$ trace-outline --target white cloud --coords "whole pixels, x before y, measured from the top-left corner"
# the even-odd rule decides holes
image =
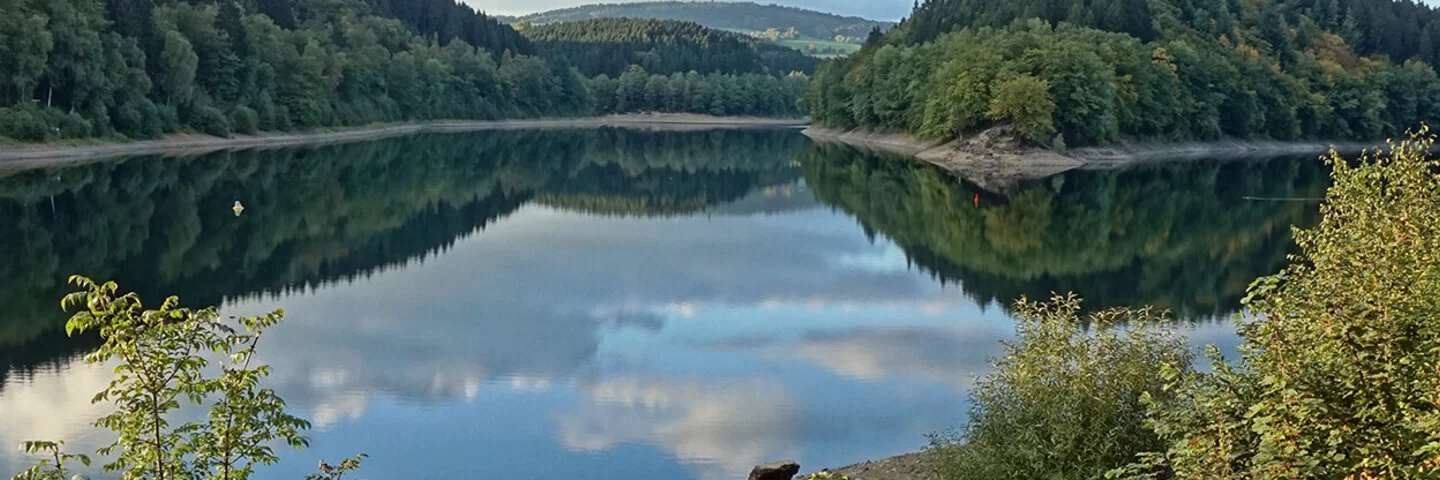
[[[577,413],[565,415],[558,419],[561,440],[569,449],[591,452],[607,450],[626,443],[648,444],[667,450],[685,463],[691,464],[700,478],[717,480],[743,477],[755,465],[778,458],[798,456],[800,409],[785,389],[758,380],[704,381],[680,381],[631,377],[619,377],[586,386],[589,399]]]
[[[113,376],[113,366],[89,365],[77,361],[57,371],[39,371],[32,380],[13,378],[7,381],[0,399],[0,416],[4,417],[0,424],[0,446],[12,453],[23,441],[38,440],[67,440],[67,450],[79,452],[93,452],[94,448],[113,441],[113,437],[94,431],[88,426],[94,419],[111,411],[110,404],[91,404],[92,397],[107,385]],[[0,474],[8,475],[28,466],[19,463],[22,459],[7,455],[0,455]]]
[[[927,380],[952,387],[959,392],[969,391],[975,377],[990,370],[989,359],[1003,352],[996,341],[997,334],[975,325],[964,327],[943,328],[921,327],[889,329],[870,328],[841,333],[812,336],[797,346],[784,345],[774,347],[773,354],[795,358],[812,363],[845,377],[868,381],[874,381],[908,377]]]

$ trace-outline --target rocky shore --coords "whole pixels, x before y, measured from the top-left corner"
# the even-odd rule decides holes
[[[834,469],[826,469],[811,473],[799,474],[794,473],[801,471],[801,466],[792,461],[782,461],[769,463],[757,466],[749,475],[748,480],[793,480],[805,480],[818,473],[827,472],[834,478],[844,477],[850,480],[937,480],[926,467],[926,452],[915,452],[877,460],[869,461]]]
[[[872,461],[868,461],[832,470],[835,474],[843,476],[852,480],[937,480],[925,466],[926,452],[916,452]]]
[[[1234,160],[1294,155],[1321,155],[1332,148],[1344,152],[1353,152],[1376,147],[1384,142],[1314,142],[1224,141],[1163,144],[1130,144],[1112,147],[1089,147],[1059,151],[1032,146],[1016,141],[1008,126],[999,126],[946,142],[927,142],[906,134],[872,132],[861,130],[842,130],[812,126],[803,132],[817,142],[839,143],[865,149],[914,157],[956,174],[988,190],[1001,191],[1012,188],[1024,181],[1044,178],[1072,170],[1112,169],[1147,163],[1167,161]]]

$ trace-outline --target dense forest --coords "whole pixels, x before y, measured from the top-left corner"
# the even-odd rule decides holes
[[[1214,319],[1235,311],[1251,280],[1283,266],[1292,247],[1289,226],[1314,224],[1317,214],[1313,202],[1245,201],[1244,196],[1307,198],[1322,194],[1327,183],[1326,171],[1318,162],[1281,159],[1254,162],[1196,163],[1115,171],[1074,171],[1030,184],[1003,194],[987,192],[934,167],[899,158],[832,145],[819,145],[799,158],[808,186],[819,200],[854,215],[865,229],[892,240],[913,263],[943,282],[956,284],[979,304],[1008,306],[1021,297],[1044,298],[1054,292],[1075,292],[1085,298],[1087,308],[1151,305],[1187,319]]]
[[[4,81],[0,94],[0,134],[24,140],[120,134],[131,137],[149,137],[187,127],[217,135],[246,132],[411,119],[452,118],[487,118],[581,113],[588,107],[582,79],[568,70],[556,70],[539,57],[527,56],[528,43],[507,27],[448,0],[428,0],[385,8],[399,12],[414,24],[377,15],[371,5],[355,0],[261,0],[253,9],[233,1],[157,4],[151,0],[9,0],[4,21],[0,21],[0,65]],[[488,43],[471,46],[466,38]]]
[[[813,118],[826,125],[912,132],[926,138],[941,139],[998,123],[1012,123],[1020,135],[1039,143],[1061,146],[1108,144],[1124,140],[1206,140],[1224,137],[1285,139],[1379,139],[1428,122],[1440,121],[1440,79],[1433,68],[1437,45],[1429,19],[1437,16],[1432,8],[1387,0],[1241,2],[1236,0],[1056,2],[1033,0],[929,0],[887,35],[875,35],[860,53],[828,64],[816,74],[806,100]]]
[[[602,18],[646,18],[676,20],[695,22],[707,27],[728,30],[762,32],[773,29],[783,31],[793,28],[799,35],[816,39],[831,39],[837,37],[865,38],[874,28],[889,29],[894,23],[832,14],[779,5],[763,5],[751,2],[720,2],[663,1],[614,4],[593,4],[542,12],[504,20],[535,25],[559,22],[570,22]]]
[[[666,75],[649,73],[639,66],[634,65],[614,79],[603,73],[589,81],[594,110],[615,113],[648,112],[683,112],[718,115],[781,116],[798,116],[802,115],[797,101],[804,93],[805,77],[797,75],[778,77],[761,74],[729,75],[713,74],[701,75],[692,70],[685,74],[677,73]]]
[[[576,68],[585,76],[601,75],[618,76],[630,65],[639,65],[648,72],[666,75],[694,71],[701,73],[786,75],[792,72],[812,73],[820,61],[792,49],[759,41],[739,34],[708,28],[694,22],[648,19],[597,19],[588,21],[564,22],[525,28],[521,32],[533,41],[543,56]]]
[[[509,27],[452,0],[196,0],[188,3],[145,0],[0,0],[0,127],[0,137],[32,142],[87,137],[151,138],[168,132],[197,131],[214,135],[432,119],[478,119],[605,114],[613,104],[632,108],[634,104],[590,95],[587,79],[563,58],[539,56],[530,41]],[[764,84],[739,75],[774,70],[782,75],[790,72],[786,59],[803,55],[745,44],[726,60],[745,67],[698,69],[732,76],[706,76],[707,91],[732,91],[718,98],[753,103],[739,86]],[[799,94],[791,88],[782,108],[736,105],[714,106],[715,96],[705,98],[700,112],[717,111],[793,115]],[[690,65],[684,61],[649,61],[641,66]],[[691,49],[657,49],[678,57]],[[801,71],[813,66],[812,59],[792,66]]]

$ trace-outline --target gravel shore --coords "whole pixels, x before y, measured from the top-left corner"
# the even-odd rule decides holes
[[[925,466],[926,452],[916,452],[878,460],[868,461],[844,467],[830,470],[834,474],[845,476],[851,480],[936,480]],[[807,474],[797,478],[808,478]]]

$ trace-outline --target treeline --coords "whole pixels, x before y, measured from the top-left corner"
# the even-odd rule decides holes
[[[1240,40],[1258,33],[1268,41],[1278,40],[1282,32],[1292,39],[1311,25],[1339,36],[1360,55],[1386,55],[1396,64],[1415,57],[1432,65],[1440,64],[1440,12],[1422,2],[1382,0],[1276,0],[1260,4],[1250,4],[1237,0],[1199,0],[1151,2],[1143,0],[1094,0],[1080,1],[1020,0],[999,2],[991,0],[927,0],[897,31],[896,41],[911,44],[932,40],[947,32],[978,26],[1004,27],[1019,19],[1038,18],[1053,23],[1071,23],[1109,31],[1126,33],[1148,42],[1163,37],[1170,38],[1187,30],[1215,38],[1223,35],[1232,40]]]
[[[839,15],[773,4],[763,5],[751,2],[722,2],[660,1],[611,4],[594,4],[560,9],[523,16],[514,20],[534,24],[578,21],[599,18],[649,18],[690,21],[712,28],[732,30],[764,31],[774,28],[782,31],[793,28],[801,35],[812,38],[827,39],[839,36],[864,38],[873,28],[889,29],[893,23]]]
[[[679,112],[716,115],[781,116],[800,116],[798,100],[803,94],[806,82],[803,76],[778,77],[760,74],[730,75],[711,74],[701,75],[693,71],[668,75],[648,73],[640,66],[632,66],[616,79],[603,74],[589,81],[589,87],[596,111],[608,113],[652,112]]]
[[[460,35],[444,44],[415,35],[403,22],[374,15],[370,6],[357,0],[304,1],[292,10],[280,9],[281,22],[231,1],[203,4],[174,3],[151,7],[147,0],[108,10],[101,0],[8,0],[6,20],[0,23],[1,62],[0,115],[0,135],[26,140],[120,134],[131,137],[152,137],[165,132],[192,129],[216,135],[244,132],[415,119],[450,118],[478,119],[582,113],[587,107],[582,78],[568,70],[555,70],[543,59],[471,46]],[[276,0],[263,0],[258,11],[274,13]],[[284,27],[286,13],[294,13],[295,30]],[[500,46],[517,44],[493,32]]]
[[[204,0],[156,5],[153,0],[0,0],[0,136],[28,142],[92,136],[150,138],[169,132],[196,131],[216,135],[413,120],[568,116],[610,112],[611,98],[596,106],[587,87],[588,80],[562,58],[535,57],[530,43],[513,30],[450,0],[391,2],[383,0],[241,0]],[[724,70],[735,74],[767,71],[765,56],[751,44],[730,52],[754,68]],[[685,51],[664,51],[678,60],[672,62],[655,51],[643,57],[648,64],[689,65]],[[734,84],[753,83],[739,77],[711,78],[717,91]],[[745,103],[722,109],[758,114],[764,108]],[[788,91],[787,106],[798,101],[798,92]],[[749,99],[739,94],[722,98]]]
[[[1067,18],[1082,18],[1080,23],[1052,26],[1040,19],[1016,20],[1005,28],[969,27],[953,33],[937,33],[946,28],[1056,13],[1021,2],[974,3],[974,10],[947,10],[957,2],[932,1],[884,38],[876,38],[858,54],[828,64],[816,74],[806,100],[811,116],[824,125],[913,132],[925,138],[939,139],[999,123],[1012,123],[1021,135],[1037,142],[1059,146],[1110,144],[1123,139],[1160,140],[1209,140],[1223,137],[1287,139],[1377,139],[1440,118],[1440,79],[1430,65],[1416,59],[1395,63],[1383,57],[1358,57],[1346,40],[1306,16],[1275,8],[1230,10],[1224,1],[1193,7],[1167,2],[1151,2],[1161,13],[1133,18],[1125,0],[1115,0],[1114,16],[1103,10],[1068,9]],[[1114,32],[1079,26],[1090,22]],[[1096,15],[1094,22],[1080,13]]]
[[[518,54],[533,54],[533,48],[525,38],[509,26],[482,12],[477,12],[465,3],[452,0],[363,0],[379,15],[399,20],[423,38],[433,38],[446,45],[453,39],[497,53],[508,51]],[[262,2],[282,2],[291,0],[256,0]],[[313,0],[301,0],[302,4]]]
[[[702,73],[787,75],[792,72],[812,73],[820,61],[792,49],[756,40],[743,35],[708,28],[694,22],[648,19],[628,19],[620,18],[557,23],[524,28],[523,33],[534,42],[541,55],[563,64],[573,66],[586,76],[607,75],[613,77],[621,75],[629,65],[639,65],[647,71],[660,74],[684,73],[692,70]]]
[[[1275,139],[1320,138],[1373,139],[1440,117],[1440,80],[1429,66],[1417,61],[1395,66],[1384,61],[1354,58],[1339,38],[1317,31],[1304,52],[1294,52],[1288,68],[1282,68],[1253,47],[1224,48],[1185,40],[1146,44],[1129,35],[1067,25],[1052,28],[1038,21],[1003,29],[966,29],[917,46],[880,45],[861,55],[835,62],[817,75],[809,102],[813,117],[826,124],[912,131],[928,138],[946,138],[966,130],[1004,121],[1013,122],[1024,137],[1047,142],[1058,131],[1067,145],[1109,144],[1124,136],[1164,140],[1266,137]]]

